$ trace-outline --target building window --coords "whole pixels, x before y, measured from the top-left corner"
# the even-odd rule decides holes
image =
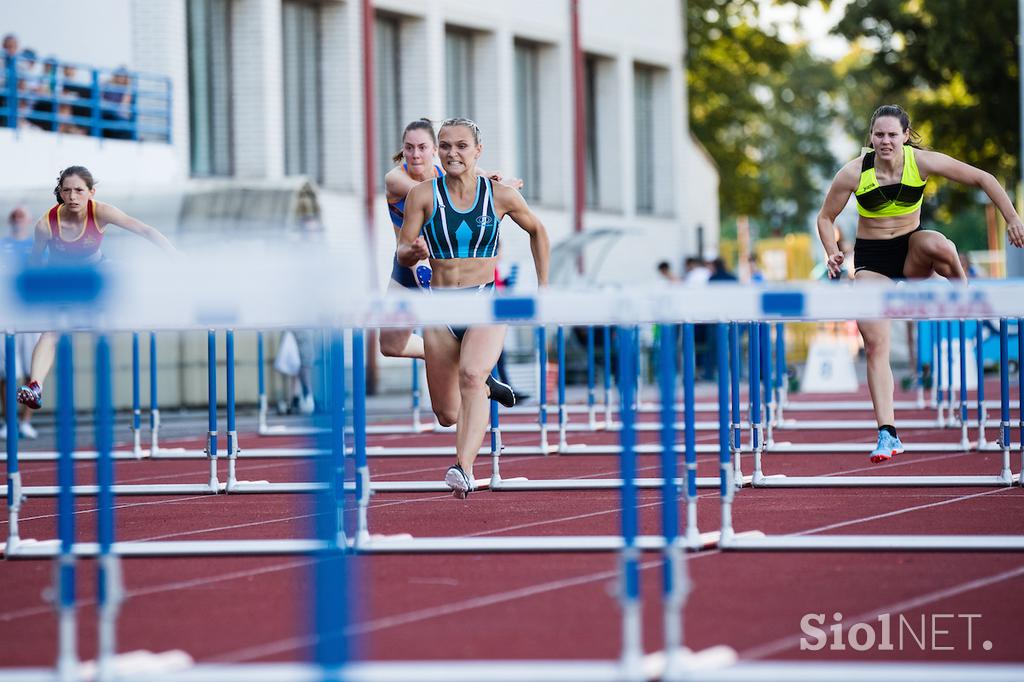
[[[231,143],[231,63],[230,0],[188,0],[189,93],[190,97],[191,168],[194,176],[223,176],[232,174]]]
[[[383,174],[391,167],[392,148],[400,138],[404,126],[401,117],[401,59],[400,44],[401,24],[397,18],[378,15],[375,20],[374,46],[375,56],[375,80],[376,127],[375,131],[378,169],[377,178],[378,188],[383,188]]]
[[[523,194],[527,199],[536,199],[540,197],[541,181],[541,156],[540,141],[541,121],[540,98],[540,49],[538,45],[524,41],[517,41],[515,45],[515,78],[517,150],[517,162],[518,171],[524,181]]]
[[[654,84],[655,78],[654,69],[639,65],[635,67],[634,80],[635,151],[636,209],[638,213],[655,213],[655,119]]]
[[[320,6],[307,1],[297,0],[286,0],[282,5],[283,75],[285,170],[287,175],[305,175],[319,182],[321,178],[321,120],[320,111],[321,91],[320,68],[321,59],[320,40]]]
[[[449,28],[446,33],[446,118],[461,117],[476,120],[474,102],[475,98],[473,76],[473,34],[464,30]]]

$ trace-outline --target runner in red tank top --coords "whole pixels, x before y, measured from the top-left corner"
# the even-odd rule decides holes
[[[47,244],[49,251],[49,260],[50,264],[63,263],[95,263],[101,259],[100,247],[105,231],[95,222],[96,202],[90,199],[86,203],[86,214],[83,227],[76,235],[73,229],[64,229],[71,212],[61,204],[54,205],[47,213],[47,221],[49,229],[49,240]]]
[[[160,232],[111,205],[93,200],[95,183],[92,174],[84,166],[71,166],[61,172],[54,192],[57,202],[35,225],[35,240],[31,258],[32,263],[41,264],[48,252],[50,265],[81,265],[97,263],[103,258],[100,249],[106,226],[115,225],[144,238],[165,251],[174,253],[175,249]],[[18,401],[33,409],[41,407],[42,385],[54,362],[57,335],[53,332],[47,332],[42,335],[33,352],[29,382],[18,390]]]

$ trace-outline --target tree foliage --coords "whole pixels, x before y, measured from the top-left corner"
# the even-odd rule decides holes
[[[1019,124],[1018,61],[1016,41],[1017,9],[1015,0],[853,0],[835,31],[852,42],[856,49],[839,66],[849,103],[848,130],[859,139],[865,138],[872,110],[883,103],[898,102],[910,112],[913,126],[922,133],[926,145],[996,174],[1003,184],[1011,187],[1018,179]],[[960,190],[949,193],[950,204],[940,211],[940,217],[950,219],[949,208],[958,209],[976,202],[977,193]]]
[[[805,45],[786,44],[772,28],[760,28],[757,21],[759,4],[756,0],[687,0],[688,78],[691,129],[707,148],[717,164],[721,180],[720,195],[723,216],[748,215],[778,231],[804,230],[811,214],[820,206],[823,180],[833,175],[837,163],[828,147],[831,124],[835,117],[833,93],[840,87],[831,63],[814,58]]]

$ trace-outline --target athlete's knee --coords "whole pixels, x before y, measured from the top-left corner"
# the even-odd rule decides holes
[[[401,339],[390,333],[382,333],[380,336],[380,347],[382,355],[389,357],[400,357],[405,345]]]
[[[469,367],[460,367],[459,372],[459,382],[460,390],[464,393],[484,390],[484,388],[488,371],[481,369]]]
[[[882,357],[887,358],[889,353],[889,340],[883,336],[868,334],[864,336],[864,347],[866,358],[873,359]]]
[[[441,407],[437,407],[433,410],[438,423],[443,427],[449,427],[456,424],[458,415],[457,410],[453,411],[453,410]]]

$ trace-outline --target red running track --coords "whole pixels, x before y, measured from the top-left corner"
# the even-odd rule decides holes
[[[684,613],[687,644],[693,649],[728,643],[745,659],[987,661],[1024,661],[1020,640],[1024,587],[1024,555],[1009,553],[726,553],[707,551],[688,556],[693,587]],[[472,658],[538,659],[615,658],[620,652],[620,625],[615,593],[618,560],[613,554],[378,556],[356,558],[360,610],[353,619],[359,657],[381,660]],[[255,558],[132,559],[123,566],[128,595],[119,624],[120,651],[181,649],[203,663],[300,660],[310,656],[309,588],[311,559],[301,557]],[[734,527],[771,533],[1012,534],[1024,530],[1024,492],[1019,488],[744,490],[736,494]],[[440,536],[618,534],[619,499],[616,491],[480,493],[462,502],[441,494],[377,494],[369,511],[371,532]],[[310,499],[297,495],[193,496],[168,498],[124,497],[118,499],[118,539],[289,538],[311,534]],[[0,565],[0,666],[51,666],[56,652],[56,620],[43,595],[53,579],[51,562],[10,560]],[[995,474],[998,468],[998,453],[907,453],[886,465],[872,466],[865,455],[765,455],[766,471],[791,475],[858,474]],[[826,613],[825,629],[839,612],[845,627],[892,614],[895,651],[800,651],[801,618]],[[502,475],[542,478],[618,476],[615,456],[504,457]],[[204,482],[206,462],[118,461],[117,482]],[[374,480],[438,480],[449,461],[443,457],[371,458]],[[649,553],[643,561],[644,645],[648,652],[661,650],[660,559]],[[95,657],[94,563],[82,560],[79,573],[80,656]],[[241,460],[240,477],[282,481],[308,479],[310,466],[294,460]],[[48,538],[56,534],[54,500],[30,499],[23,509],[22,537]],[[641,533],[659,533],[661,505],[658,491],[640,492]],[[698,505],[700,530],[717,530],[720,501],[716,490],[701,490]],[[786,432],[786,441],[866,442],[864,432]],[[371,445],[452,444],[453,435],[371,437]],[[94,538],[95,500],[77,500],[79,538]],[[25,485],[51,483],[55,476],[53,463],[25,463]],[[933,430],[902,433],[905,441],[957,442],[958,430]],[[242,435],[243,445],[277,448],[288,441]],[[717,458],[700,455],[699,475],[716,475]],[[658,458],[641,456],[641,475],[658,476]],[[922,616],[927,627],[924,648],[898,622],[901,615],[919,637]],[[93,463],[76,463],[78,482],[91,481]],[[534,443],[536,434],[508,434],[506,443]],[[716,443],[715,432],[699,432],[698,443]],[[828,419],[830,414],[800,412],[788,416]],[[489,473],[489,458],[479,459],[477,476]],[[614,434],[596,434],[587,440],[613,443]]]

